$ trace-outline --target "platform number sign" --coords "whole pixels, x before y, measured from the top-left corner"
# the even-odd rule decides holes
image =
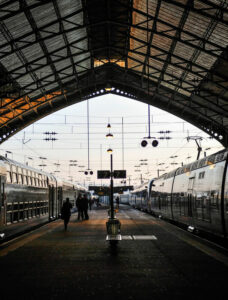
[[[108,170],[98,170],[97,173],[97,178],[100,179],[109,179],[111,176],[111,172]],[[126,178],[126,170],[114,170],[112,176],[113,174],[113,177],[117,179]]]
[[[108,170],[101,170],[97,171],[97,178],[100,179],[109,179],[110,177],[110,171]]]
[[[122,178],[126,178],[126,170],[114,170],[113,175],[114,178],[118,179]]]

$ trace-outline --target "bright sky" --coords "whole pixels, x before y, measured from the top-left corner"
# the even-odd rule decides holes
[[[148,143],[146,148],[141,147],[141,141],[148,136],[148,105],[123,97],[109,94],[101,96],[66,108],[40,120],[17,134],[1,145],[0,154],[5,155],[8,150],[8,157],[20,162],[28,164],[36,168],[53,173],[57,176],[67,180],[72,180],[86,185],[91,184],[108,184],[109,180],[97,180],[97,170],[110,170],[110,154],[106,152],[108,148],[113,148],[113,164],[114,170],[127,169],[127,184],[139,185],[141,178],[145,181],[158,175],[158,169],[160,174],[164,173],[196,159],[197,155],[197,148],[195,140],[191,139],[187,142],[187,137],[197,136],[202,138],[201,145],[203,150],[200,157],[204,157],[204,151],[208,155],[223,149],[220,143],[210,138],[206,133],[184,121],[155,107],[150,106],[151,136],[156,138],[159,143],[156,148],[151,145],[152,140],[147,139]],[[88,158],[88,138],[87,115],[87,103],[89,107],[89,161]],[[109,133],[108,122],[111,126],[110,132],[115,136],[111,140],[106,138],[106,134]],[[83,173],[89,168],[93,175],[87,176]],[[49,137],[58,139],[55,141],[45,141]],[[114,185],[120,184],[121,180],[115,180]],[[56,132],[52,135],[45,134],[45,132]],[[164,132],[170,131],[170,133],[159,133]]]

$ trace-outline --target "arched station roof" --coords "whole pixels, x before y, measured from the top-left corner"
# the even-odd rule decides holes
[[[173,114],[191,123],[206,132],[227,147],[228,143],[228,2],[223,0],[76,0],[0,0],[0,143],[28,125],[53,112],[69,105],[106,93],[120,94],[155,106]],[[112,87],[111,91],[104,90],[108,85]]]

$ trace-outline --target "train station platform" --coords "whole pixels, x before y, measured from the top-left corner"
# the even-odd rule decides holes
[[[215,297],[219,299],[225,299],[227,295],[228,261],[227,250],[210,242],[204,240],[153,216],[133,209],[127,206],[121,206],[116,216],[121,222],[121,231],[122,239],[115,248],[111,247],[106,239],[106,223],[108,216],[107,207],[95,208],[89,212],[89,220],[78,221],[76,213],[72,215],[67,231],[65,232],[62,220],[57,220],[0,246],[1,287],[0,291],[1,299],[95,299],[164,299],[205,299]]]

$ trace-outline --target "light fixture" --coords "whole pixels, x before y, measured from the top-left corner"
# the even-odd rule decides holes
[[[112,87],[110,83],[107,83],[105,87],[105,91],[108,92],[110,92],[112,89]]]
[[[106,138],[113,138],[113,134],[109,133],[107,135],[106,133]]]
[[[141,142],[141,146],[144,147],[148,146],[147,145],[147,141],[145,140],[144,140]]]
[[[152,146],[155,147],[159,146],[158,145],[158,141],[157,140],[153,140],[152,142]]]
[[[112,153],[113,151],[110,147],[107,151],[108,153]]]

